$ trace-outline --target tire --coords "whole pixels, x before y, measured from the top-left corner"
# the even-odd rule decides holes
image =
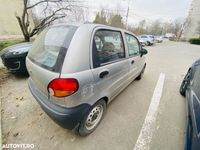
[[[151,46],[151,44],[148,40],[147,42],[147,45],[150,46]]]
[[[105,100],[101,99],[103,100],[100,100],[92,106],[92,107],[89,111],[85,116],[81,122],[78,129],[78,134],[81,136],[86,136],[92,133],[97,127],[101,121],[105,113],[106,109],[106,104]],[[97,116],[98,115],[100,116]]]
[[[185,97],[186,90],[189,82],[191,70],[189,70],[184,78],[184,79],[181,84],[180,89],[181,90],[179,90],[181,95]]]
[[[136,80],[141,80],[143,76],[146,66],[146,63],[145,65],[138,77],[137,76]]]

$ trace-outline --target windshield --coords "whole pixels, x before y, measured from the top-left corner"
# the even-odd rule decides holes
[[[34,62],[42,67],[55,72],[59,72],[61,69],[63,61],[70,43],[73,36],[77,28],[78,27],[72,26],[58,26],[54,27],[51,27],[47,29],[44,30],[37,38],[33,44],[33,45],[28,55],[29,58]]]

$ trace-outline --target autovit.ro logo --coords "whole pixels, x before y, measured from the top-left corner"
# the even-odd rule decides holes
[[[8,150],[13,149],[33,149],[34,148],[34,144],[2,144],[2,149],[10,149]]]

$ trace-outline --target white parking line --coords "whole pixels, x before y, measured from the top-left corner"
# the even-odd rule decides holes
[[[163,85],[164,87],[165,74],[162,73],[161,72],[156,86],[153,94],[149,108],[144,122],[142,127],[138,138],[133,150],[148,150],[150,149],[149,145],[152,139],[153,131],[155,127],[155,125],[158,109],[159,103],[162,95]]]

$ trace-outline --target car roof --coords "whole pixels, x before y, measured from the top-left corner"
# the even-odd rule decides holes
[[[58,23],[60,24],[55,24],[51,27],[56,26],[65,26],[69,25],[78,27],[82,27],[85,28],[83,27],[93,29],[97,27],[103,27],[107,28],[111,30],[120,30],[120,31],[135,35],[135,34],[127,30],[120,28],[114,27],[107,25],[92,23],[81,23],[83,24],[79,23]]]

